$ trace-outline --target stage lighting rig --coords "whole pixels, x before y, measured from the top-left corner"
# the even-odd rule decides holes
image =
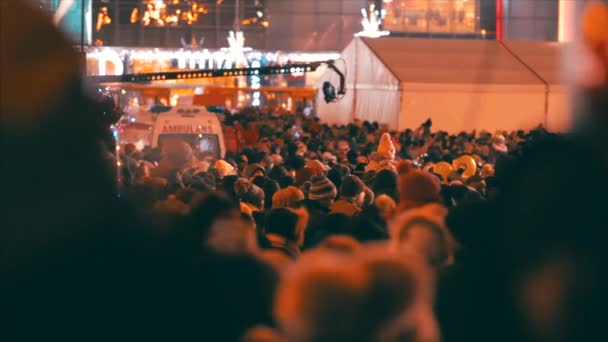
[[[328,60],[328,61],[305,63],[296,63],[279,66],[265,66],[253,68],[209,69],[203,69],[182,71],[151,73],[131,74],[99,76],[89,76],[87,77],[90,82],[99,84],[108,83],[145,83],[154,81],[177,80],[207,78],[269,75],[273,75],[313,72],[317,70],[320,65],[325,64],[339,76],[339,86],[337,90],[330,82],[324,82],[322,89],[326,102],[334,102],[342,98],[345,94],[345,75],[335,65],[335,60]]]

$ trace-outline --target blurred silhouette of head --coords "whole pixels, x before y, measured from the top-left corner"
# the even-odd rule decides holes
[[[278,290],[276,298],[275,313],[280,327],[289,341],[389,341],[394,340],[419,341],[437,341],[438,337],[432,311],[432,282],[427,272],[412,258],[407,263],[395,257],[379,252],[354,254],[335,252],[328,248],[303,255],[287,273]]]
[[[20,249],[42,248],[52,241],[58,241],[75,232],[83,233],[96,228],[91,223],[105,215],[116,199],[117,187],[111,159],[112,138],[109,128],[103,118],[103,109],[85,89],[80,72],[81,67],[71,45],[52,24],[50,18],[30,7],[26,1],[2,1],[1,21],[2,35],[0,42],[1,59],[0,88],[2,92],[1,110],[2,164],[0,177],[6,180],[3,190],[11,195],[11,201],[3,201],[3,227],[0,238],[1,248],[7,256],[21,254]]]

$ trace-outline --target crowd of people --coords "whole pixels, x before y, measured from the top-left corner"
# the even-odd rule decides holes
[[[456,135],[432,131],[432,121],[428,120],[415,130],[392,132],[376,123],[358,122],[345,126],[329,126],[314,118],[301,115],[272,116],[256,111],[246,111],[226,117],[224,124],[238,128],[242,125],[249,136],[238,143],[244,147],[239,151],[230,151],[223,160],[204,154],[179,139],[166,141],[162,147],[137,151],[133,144],[121,145],[119,161],[122,199],[138,210],[143,218],[152,218],[169,232],[188,227],[191,240],[214,253],[252,256],[275,271],[280,280],[274,293],[273,309],[266,314],[271,320],[260,322],[265,328],[250,326],[242,332],[246,339],[257,340],[259,334],[273,333],[275,340],[298,341],[362,341],[387,340],[438,341],[441,334],[434,313],[434,291],[437,282],[459,264],[460,238],[467,239],[462,227],[448,224],[448,215],[457,208],[478,205],[495,199],[500,188],[497,174],[530,145],[551,135],[541,128],[528,132],[463,132]],[[343,325],[336,325],[331,316],[341,317]]]
[[[167,141],[161,149],[137,151],[132,145],[120,146],[118,161],[105,114],[87,92],[72,48],[46,17],[19,1],[1,1],[2,96],[0,129],[2,196],[0,211],[0,296],[3,340],[166,340],[327,342],[332,341],[516,341],[565,342],[606,340],[602,309],[608,305],[608,250],[605,246],[605,196],[608,192],[608,156],[605,136],[608,92],[608,74],[600,84],[584,90],[588,106],[570,135],[554,135],[540,128],[526,132],[434,132],[430,119],[415,130],[394,133],[375,123],[357,122],[338,128],[304,116],[273,117],[252,111],[227,117],[225,124],[241,131],[238,147],[222,158],[201,154],[181,141]]]

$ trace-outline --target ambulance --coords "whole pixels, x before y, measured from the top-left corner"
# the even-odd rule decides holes
[[[151,141],[152,148],[162,146],[164,142],[171,140],[179,139],[187,143],[192,146],[193,150],[202,154],[211,155],[217,158],[224,158],[226,150],[221,122],[216,114],[208,112],[205,107],[195,106],[177,106],[168,108],[168,110],[158,113],[155,121],[153,125],[153,131]]]

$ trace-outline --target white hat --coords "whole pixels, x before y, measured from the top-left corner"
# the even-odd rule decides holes
[[[390,134],[386,133],[384,133],[381,137],[380,142],[378,146],[377,153],[381,155],[385,158],[393,160],[395,157],[395,152],[396,154],[395,148],[392,142]]]
[[[492,141],[492,148],[497,151],[502,153],[506,153],[508,152],[508,148],[506,144],[506,140],[504,136],[502,135],[497,135]]]

